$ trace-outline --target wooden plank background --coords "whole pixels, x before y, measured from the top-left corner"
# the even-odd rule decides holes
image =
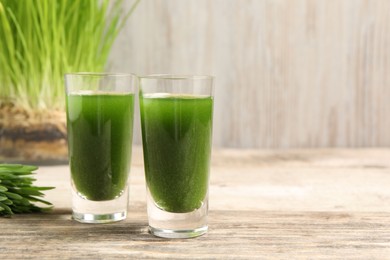
[[[390,1],[386,0],[175,0],[143,0],[120,35],[112,53],[110,70],[143,74],[158,73],[209,74],[216,75],[216,89],[214,121],[214,146],[252,148],[351,147],[390,146]],[[140,144],[139,117],[137,117],[135,136],[135,142]],[[133,0],[126,0],[127,8],[132,4]]]

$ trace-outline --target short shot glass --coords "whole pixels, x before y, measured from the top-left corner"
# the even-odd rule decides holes
[[[71,175],[72,197],[72,218],[77,221],[85,223],[104,223],[118,221],[125,219],[127,215],[129,190],[128,183],[131,159],[133,127],[134,102],[137,80],[135,76],[128,74],[82,73],[65,74],[67,127],[68,133],[68,143],[69,163]]]
[[[147,208],[150,233],[156,236],[168,238],[187,238],[199,236],[206,233],[208,229],[207,219],[208,209],[208,193],[212,140],[213,104],[213,78],[208,76],[155,75],[139,77],[140,87],[139,93],[145,176],[147,187]]]

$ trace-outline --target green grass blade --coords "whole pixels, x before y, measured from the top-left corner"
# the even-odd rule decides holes
[[[109,54],[115,39],[129,17],[134,11],[141,0],[136,0],[128,11],[123,10],[123,0],[33,0],[0,0],[0,83],[2,87],[0,99],[12,99],[21,106],[33,109],[63,109],[65,101],[63,86],[63,74],[68,72],[83,71],[91,71],[100,72],[104,70],[107,64]]]
[[[44,196],[43,191],[53,189],[53,187],[41,187],[32,185],[35,179],[27,176],[34,174],[31,172],[38,169],[36,166],[0,164],[0,216],[9,216],[15,213],[45,212],[53,207],[48,207],[42,208],[32,203],[32,202],[36,202],[51,206],[51,203],[40,198]]]

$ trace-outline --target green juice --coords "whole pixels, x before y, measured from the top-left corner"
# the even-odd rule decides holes
[[[75,92],[67,95],[67,117],[69,160],[73,184],[80,195],[90,200],[97,201],[111,200],[121,195],[126,187],[130,168],[133,120],[134,98],[133,94],[110,94],[102,92]]]
[[[200,207],[208,191],[208,184],[212,135],[212,117],[213,101],[211,96],[200,96],[160,94],[147,94],[140,97],[141,118],[146,180],[150,193],[158,207],[169,212],[181,213],[190,212]]]

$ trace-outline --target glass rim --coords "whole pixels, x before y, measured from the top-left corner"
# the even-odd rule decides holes
[[[102,72],[70,72],[64,74],[65,77],[72,76],[82,76],[101,77],[129,77],[129,76],[133,77],[137,77],[135,74],[131,73],[120,73]]]
[[[152,74],[148,75],[139,75],[138,77],[141,79],[151,79],[158,80],[162,79],[171,80],[210,80],[214,79],[214,76],[208,75],[197,75],[179,74]]]

